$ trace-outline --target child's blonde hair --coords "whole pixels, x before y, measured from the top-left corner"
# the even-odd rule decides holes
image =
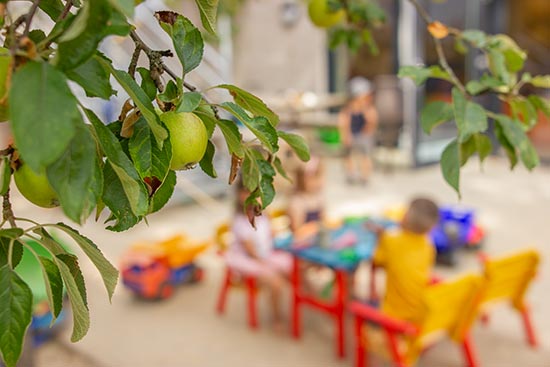
[[[406,224],[409,230],[422,234],[429,232],[437,223],[439,219],[439,210],[437,204],[429,198],[420,197],[412,200],[410,203],[406,216]]]

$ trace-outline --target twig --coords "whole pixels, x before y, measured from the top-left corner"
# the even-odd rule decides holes
[[[73,0],[67,0],[67,1],[63,10],[63,11],[57,20],[58,21],[60,21],[66,18],[70,11],[73,5]]]
[[[25,20],[26,25],[25,26],[24,33],[22,33],[26,36],[28,34],[30,30],[30,26],[32,22],[32,18],[33,18],[37,10],[41,0],[34,0],[34,1]]]
[[[174,56],[170,50],[163,50],[157,51],[152,49],[148,46],[145,43],[139,36],[135,30],[131,30],[130,36],[135,44],[137,49],[143,50],[149,59],[150,61],[150,67],[152,71],[158,68],[167,73],[172,79],[177,80],[178,78],[177,74],[165,65],[161,58],[162,57],[169,57]],[[218,108],[211,103],[203,93],[201,93],[204,101],[210,105],[214,114],[217,119],[220,119]],[[197,87],[183,80],[183,86],[190,91],[194,92],[198,90]],[[152,74],[152,77],[158,88],[158,82]]]
[[[432,36],[434,42],[440,65],[449,75],[453,84],[460,90],[462,94],[466,95],[467,93],[465,88],[461,81],[459,80],[454,71],[450,66],[445,55],[441,40],[437,38]],[[427,12],[420,4],[417,0],[408,0],[416,9],[418,13],[427,25],[431,24],[433,21],[432,17]]]
[[[11,205],[10,198],[9,187],[7,191],[4,195],[3,198],[3,218],[6,222],[6,220],[10,223],[11,227],[17,227],[15,220],[15,219]]]
[[[135,74],[138,60],[142,50],[140,45],[136,45],[136,46],[132,55],[131,61],[128,68],[128,73],[129,73],[131,77],[135,79]]]

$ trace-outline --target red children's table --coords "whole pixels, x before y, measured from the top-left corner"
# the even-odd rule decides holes
[[[293,257],[293,267],[291,276],[292,286],[292,307],[291,311],[292,333],[295,338],[300,338],[302,330],[301,307],[306,306],[322,311],[333,316],[335,321],[336,343],[337,356],[341,358],[345,357],[345,330],[344,321],[348,296],[348,277],[353,275],[362,260],[369,260],[372,256],[376,241],[376,236],[365,228],[362,223],[348,223],[329,233],[328,246],[320,246],[318,239],[313,240],[309,246],[296,246],[291,237],[276,239],[276,247],[281,250],[289,252]],[[331,268],[335,273],[333,299],[328,301],[319,299],[305,292],[302,287],[300,273],[302,268],[299,264],[304,261],[314,264]],[[351,231],[356,238],[352,245],[341,248],[338,244],[343,236],[349,236]]]

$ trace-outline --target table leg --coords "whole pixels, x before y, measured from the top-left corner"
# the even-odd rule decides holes
[[[345,332],[344,327],[345,307],[347,296],[346,272],[340,271],[336,271],[336,293],[335,306],[336,328],[337,351],[338,357],[343,358],[345,357],[345,345],[344,336]]]
[[[296,339],[300,338],[301,334],[301,316],[299,307],[300,305],[300,265],[298,257],[293,257],[293,266],[291,279],[293,292],[292,299],[292,334]]]

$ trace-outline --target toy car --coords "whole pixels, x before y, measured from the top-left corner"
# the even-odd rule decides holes
[[[171,296],[176,285],[199,282],[203,276],[203,270],[193,262],[196,256],[208,247],[208,243],[196,243],[182,235],[177,235],[159,243],[145,244],[137,244],[131,247],[122,259],[121,272],[123,284],[138,296],[147,299],[165,299]]]
[[[485,237],[485,232],[481,226],[475,221],[475,210],[461,206],[449,205],[439,207],[439,221],[430,234],[433,242],[437,251],[437,256],[436,260],[438,264],[447,265],[456,265],[456,250],[461,248],[464,249],[479,249],[483,244]],[[389,219],[398,222],[403,218],[406,209],[403,205],[389,208],[385,211],[384,216]]]

